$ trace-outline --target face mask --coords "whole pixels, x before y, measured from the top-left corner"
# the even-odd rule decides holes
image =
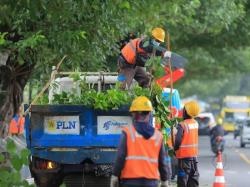
[[[157,42],[157,41],[153,39],[152,42],[153,45],[155,46],[159,46],[160,44],[160,42]]]

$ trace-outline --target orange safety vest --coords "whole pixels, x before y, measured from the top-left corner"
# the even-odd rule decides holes
[[[148,139],[146,139],[141,135],[136,132],[135,128],[131,125],[128,126],[123,129],[127,136],[127,152],[125,164],[123,170],[122,170],[120,178],[125,179],[138,178],[157,179],[161,178],[159,177],[158,164],[158,160],[163,138],[161,133],[157,130],[155,129],[154,135]]]
[[[24,128],[25,118],[21,116],[20,117],[19,115],[18,120],[17,122],[16,119],[13,118],[10,123],[9,128],[9,133],[12,134],[22,134],[24,130]]]
[[[198,154],[198,123],[193,119],[187,119],[180,123],[184,131],[184,132],[180,147],[179,148],[176,152],[176,158],[181,158],[196,157]]]
[[[124,46],[121,51],[122,56],[124,57],[127,63],[131,64],[135,64],[136,62],[136,53],[145,53],[145,51],[139,47],[139,43],[141,42],[142,38],[137,38],[132,40]]]

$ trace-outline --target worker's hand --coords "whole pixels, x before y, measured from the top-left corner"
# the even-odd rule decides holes
[[[166,51],[164,54],[164,58],[168,57],[169,59],[171,56],[171,51]]]
[[[112,175],[111,178],[110,183],[110,187],[118,187],[119,185],[119,180],[117,176]]]
[[[165,181],[161,181],[161,186],[159,187],[169,187],[169,181],[167,180]]]

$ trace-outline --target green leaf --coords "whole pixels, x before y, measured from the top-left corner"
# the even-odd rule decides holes
[[[5,159],[4,155],[0,153],[0,163],[4,161]]]
[[[17,172],[12,172],[11,176],[12,180],[13,185],[14,184],[18,184],[22,183],[21,180],[21,175],[19,171],[21,170],[17,170]]]
[[[82,39],[86,39],[86,32],[84,31],[80,31],[79,34]]]
[[[0,31],[0,45],[2,45],[6,43],[6,41],[4,37],[7,35],[7,32],[6,32],[1,33]]]
[[[8,152],[11,153],[16,153],[16,146],[13,140],[8,140],[7,143],[7,147],[6,147]]]
[[[79,80],[81,80],[80,75],[80,73],[75,72],[71,74],[70,75],[69,77],[73,79],[74,83],[75,82]]]
[[[1,183],[0,184],[3,183],[9,184],[12,179],[11,178],[11,173],[7,171],[1,171],[0,180]]]
[[[31,152],[27,149],[22,149],[21,152],[20,156],[21,156],[22,163],[26,165],[28,165],[28,157],[30,153]]]
[[[128,1],[124,1],[120,4],[120,8],[125,9],[130,9],[130,3]]]
[[[13,166],[16,170],[16,171],[20,171],[23,164],[22,163],[22,159],[18,157],[20,156],[16,155],[12,155],[11,162]]]

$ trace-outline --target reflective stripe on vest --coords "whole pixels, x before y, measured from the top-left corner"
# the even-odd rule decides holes
[[[155,130],[155,132],[153,136],[148,139],[146,139],[141,135],[136,132],[135,128],[131,125],[127,126],[129,127],[124,128],[124,132],[126,133],[127,137],[127,154],[125,160],[125,164],[123,169],[121,173],[121,178],[142,178],[155,179],[159,179],[158,162],[159,154],[161,146],[162,140],[163,139],[161,133],[157,130]]]
[[[135,142],[135,134],[133,132],[132,125],[128,125],[129,131],[132,141],[133,142]]]
[[[198,144],[183,144],[185,145],[180,145],[180,147],[198,147]]]
[[[129,156],[125,158],[127,159],[125,160],[143,160],[148,161],[153,163],[157,163],[158,161],[158,159],[151,158],[144,156]]]
[[[143,38],[138,38],[136,39],[130,40],[130,42],[128,43],[122,48],[121,53],[122,55],[125,59],[127,63],[131,64],[135,64],[136,62],[136,53],[142,53],[145,51],[143,50],[139,47],[139,44],[142,39]]]
[[[198,154],[198,123],[193,119],[187,119],[189,120],[185,120],[181,123],[182,129],[183,127],[184,132],[181,144],[179,148],[176,152],[176,156],[177,158],[181,158],[196,157]]]

